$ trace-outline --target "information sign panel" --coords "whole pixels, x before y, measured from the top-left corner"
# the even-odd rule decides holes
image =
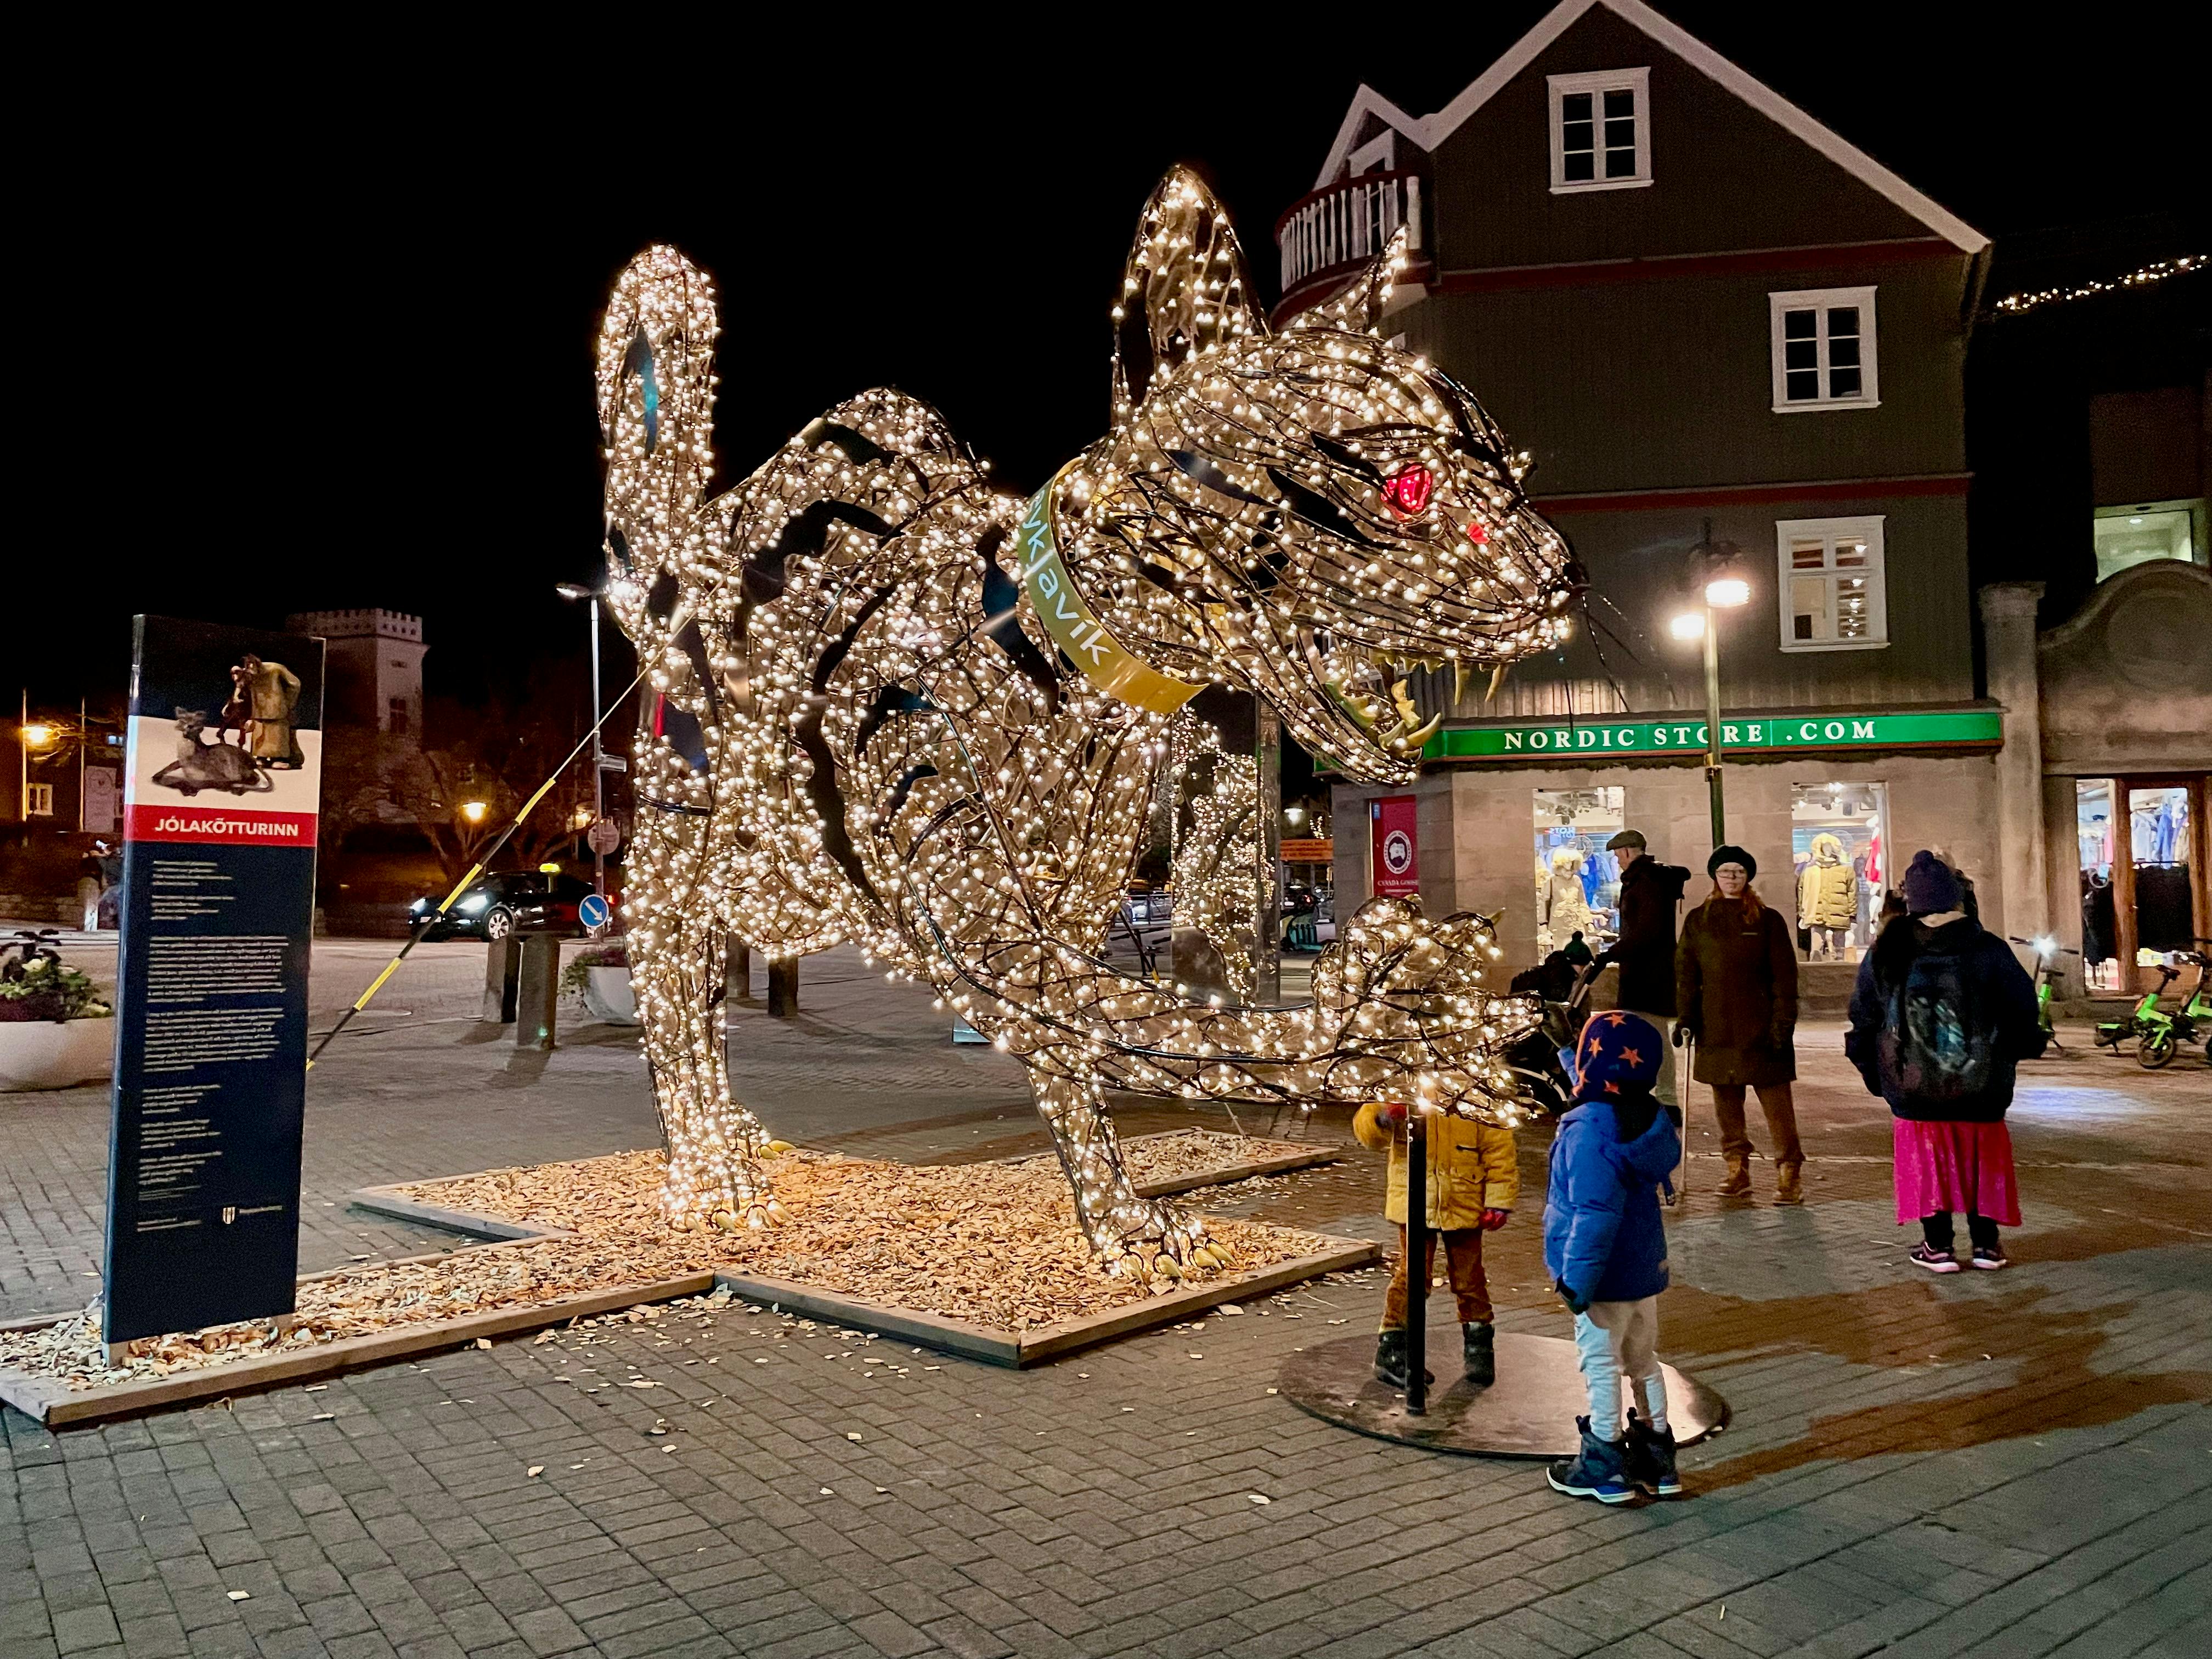
[[[320,640],[155,617],[138,618],[125,784],[125,854],[105,1267],[105,1339],[112,1343],[294,1310],[323,695],[323,646]]]
[[[1402,795],[1370,800],[1372,888],[1376,896],[1397,897],[1417,896],[1419,891],[1417,836],[1417,800],[1413,795]]]

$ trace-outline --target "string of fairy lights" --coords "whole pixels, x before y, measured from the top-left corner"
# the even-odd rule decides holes
[[[1533,1025],[1534,1008],[1484,988],[1498,951],[1487,921],[1381,899],[1361,909],[1316,964],[1310,1006],[1256,1009],[1128,975],[1103,959],[1107,927],[1133,872],[1182,701],[1208,683],[1265,696],[1296,735],[1352,776],[1394,783],[1413,776],[1423,730],[1402,684],[1417,662],[1485,667],[1556,645],[1576,573],[1562,542],[1526,504],[1516,456],[1464,389],[1374,335],[1396,251],[1330,307],[1275,336],[1253,305],[1235,235],[1201,183],[1177,171],[1146,204],[1116,310],[1113,427],[1029,504],[1007,497],[928,406],[892,390],[864,392],[813,422],[735,489],[708,497],[717,316],[712,283],[672,247],[648,248],[619,277],[598,346],[611,602],[659,699],[635,757],[640,808],[628,900],[639,1019],[669,1151],[662,1203],[676,1227],[738,1229],[774,1220],[762,1124],[730,1093],[720,1008],[726,943],[733,937],[778,960],[852,939],[889,977],[926,980],[941,1002],[1025,1063],[1087,1237],[1110,1268],[1155,1285],[1227,1261],[1188,1212],[1134,1192],[1104,1102],[1109,1088],[1186,1099],[1316,1103],[1398,1097],[1425,1109],[1510,1120],[1522,1109],[1499,1054]]]
[[[1178,818],[1170,860],[1175,927],[1194,930],[1206,944],[1206,977],[1219,981],[1237,1001],[1249,1000],[1255,976],[1249,945],[1261,900],[1258,765],[1254,757],[1225,753],[1218,729],[1185,709],[1175,717],[1169,729],[1168,794],[1189,817],[1187,830]]]
[[[1993,303],[1991,312],[2003,315],[2019,315],[2057,304],[2150,286],[2204,268],[2209,257],[2197,254],[2158,260],[2109,282],[2099,279],[2007,295]]]

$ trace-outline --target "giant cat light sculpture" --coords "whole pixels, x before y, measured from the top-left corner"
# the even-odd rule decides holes
[[[945,1003],[1025,1062],[1090,1240],[1111,1268],[1153,1283],[1224,1261],[1193,1217],[1133,1192],[1101,1098],[1105,1087],[1199,1099],[1413,1100],[1472,1115],[1514,1110],[1499,1051],[1528,1028],[1530,1010],[1480,989],[1481,964],[1498,954],[1480,917],[1429,921],[1399,900],[1365,906],[1315,969],[1313,1005],[1295,1011],[1214,1007],[1124,974],[1099,959],[1109,920],[1133,872],[1170,714],[1206,682],[1262,695],[1299,741],[1358,780],[1410,781],[1425,738],[1406,683],[1415,665],[1495,665],[1554,645],[1577,574],[1559,537],[1528,507],[1502,434],[1463,388],[1374,333],[1396,248],[1328,306],[1275,333],[1255,307],[1235,234],[1204,185],[1179,170],[1147,202],[1115,308],[1112,428],[1027,503],[1005,496],[931,408],[892,390],[865,392],[809,425],[743,483],[708,498],[717,313],[710,281],[672,247],[647,249],[618,278],[598,348],[611,603],[662,696],[636,756],[637,821],[629,867],[632,978],[669,1157],[663,1204],[678,1228],[762,1226],[779,1213],[760,1161],[766,1132],[728,1091],[720,1003],[731,935],[777,958],[853,939],[892,974],[927,978]]]

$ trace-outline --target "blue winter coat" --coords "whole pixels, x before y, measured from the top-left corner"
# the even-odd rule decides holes
[[[1656,1187],[1678,1166],[1682,1145],[1674,1123],[1664,1109],[1655,1109],[1650,1127],[1631,1141],[1622,1140],[1613,1102],[1598,1099],[1577,1106],[1561,1117],[1550,1153],[1548,1195],[1544,1218],[1544,1255],[1551,1277],[1589,1301],[1632,1301],[1659,1293],[1668,1283],[1667,1249]]]

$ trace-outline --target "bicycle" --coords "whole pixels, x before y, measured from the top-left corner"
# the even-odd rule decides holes
[[[2160,1069],[2171,1061],[2180,1045],[2205,1038],[2207,1061],[2212,1061],[2212,999],[2207,995],[2208,968],[2212,968],[2212,957],[2202,951],[2172,952],[2169,962],[2195,965],[2197,976],[2190,995],[2179,1010],[2170,1014],[2154,1006],[2138,1012],[2144,1028],[2138,1038],[2136,1061],[2144,1069]],[[2173,967],[2163,970],[2169,979],[2179,975]],[[2212,940],[2198,939],[2199,944],[2212,945]]]
[[[2047,1054],[2063,1058],[2066,1052],[2056,1031],[2051,1008],[2055,988],[2051,977],[2055,956],[2062,954],[2080,957],[2081,951],[2058,945],[2054,938],[2045,935],[2031,939],[2008,935],[2010,942],[2035,952],[2036,960],[2033,977],[2040,1028],[2045,1036]]]

